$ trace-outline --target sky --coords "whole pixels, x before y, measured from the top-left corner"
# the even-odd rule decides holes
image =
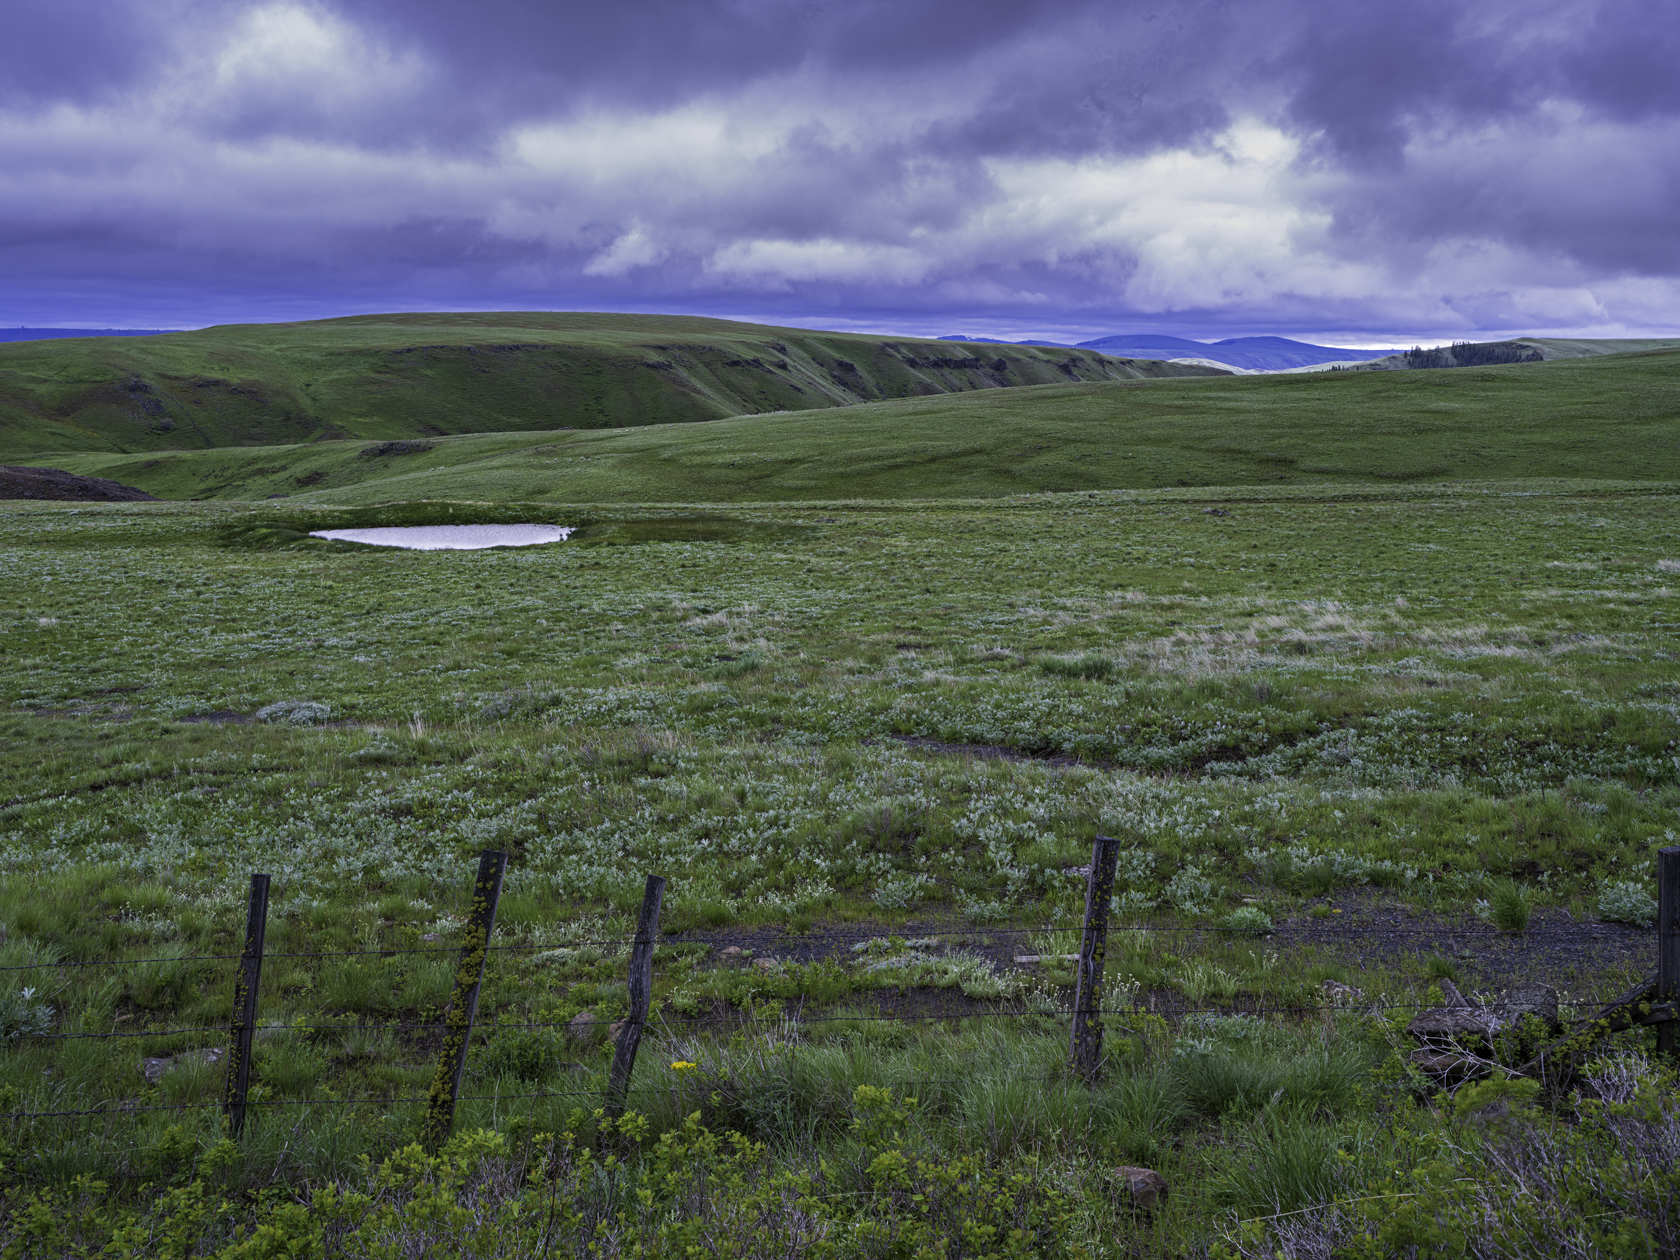
[[[1210,339],[1265,332],[1364,347],[1536,333],[1588,336],[1680,335],[1680,5],[1671,0],[1187,0],[1183,3],[1059,0],[344,0],[9,0],[0,58],[0,326],[185,327],[401,310],[664,310],[844,330],[1064,339],[1149,330]]]

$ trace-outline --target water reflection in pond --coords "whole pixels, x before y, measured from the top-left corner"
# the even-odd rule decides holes
[[[325,539],[418,550],[451,550],[538,545],[565,540],[573,531],[571,527],[536,524],[445,525],[359,528],[312,531],[311,536]]]

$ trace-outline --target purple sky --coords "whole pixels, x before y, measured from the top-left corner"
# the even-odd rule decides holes
[[[1602,336],[1680,333],[1680,5],[1671,0],[1330,0],[1083,3],[1079,0],[401,0],[247,4],[236,0],[10,0],[0,55],[0,324],[161,327],[408,309],[663,309],[859,330],[1069,337],[1150,329],[1211,338],[1264,331],[1371,346],[1538,331]]]

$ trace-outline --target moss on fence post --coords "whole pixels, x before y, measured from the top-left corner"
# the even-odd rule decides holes
[[[433,1081],[428,1091],[426,1115],[422,1127],[422,1145],[435,1153],[450,1136],[479,996],[507,858],[505,853],[486,850],[481,855],[450,1002],[444,1021],[445,1035]]]

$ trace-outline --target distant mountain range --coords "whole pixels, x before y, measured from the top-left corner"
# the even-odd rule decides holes
[[[1041,346],[1068,345],[1072,348],[1090,349],[1119,357],[1163,360],[1198,359],[1252,371],[1277,371],[1336,363],[1358,362],[1384,358],[1404,351],[1392,349],[1352,349],[1316,345],[1273,336],[1236,337],[1210,343],[1162,334],[1116,334],[1076,344],[1034,340],[1011,343],[989,338],[948,335],[939,339],[952,341]]]
[[[182,330],[160,329],[94,329],[72,328],[31,328],[22,326],[14,328],[0,328],[0,342],[10,342],[89,337],[130,337],[158,335]]]

